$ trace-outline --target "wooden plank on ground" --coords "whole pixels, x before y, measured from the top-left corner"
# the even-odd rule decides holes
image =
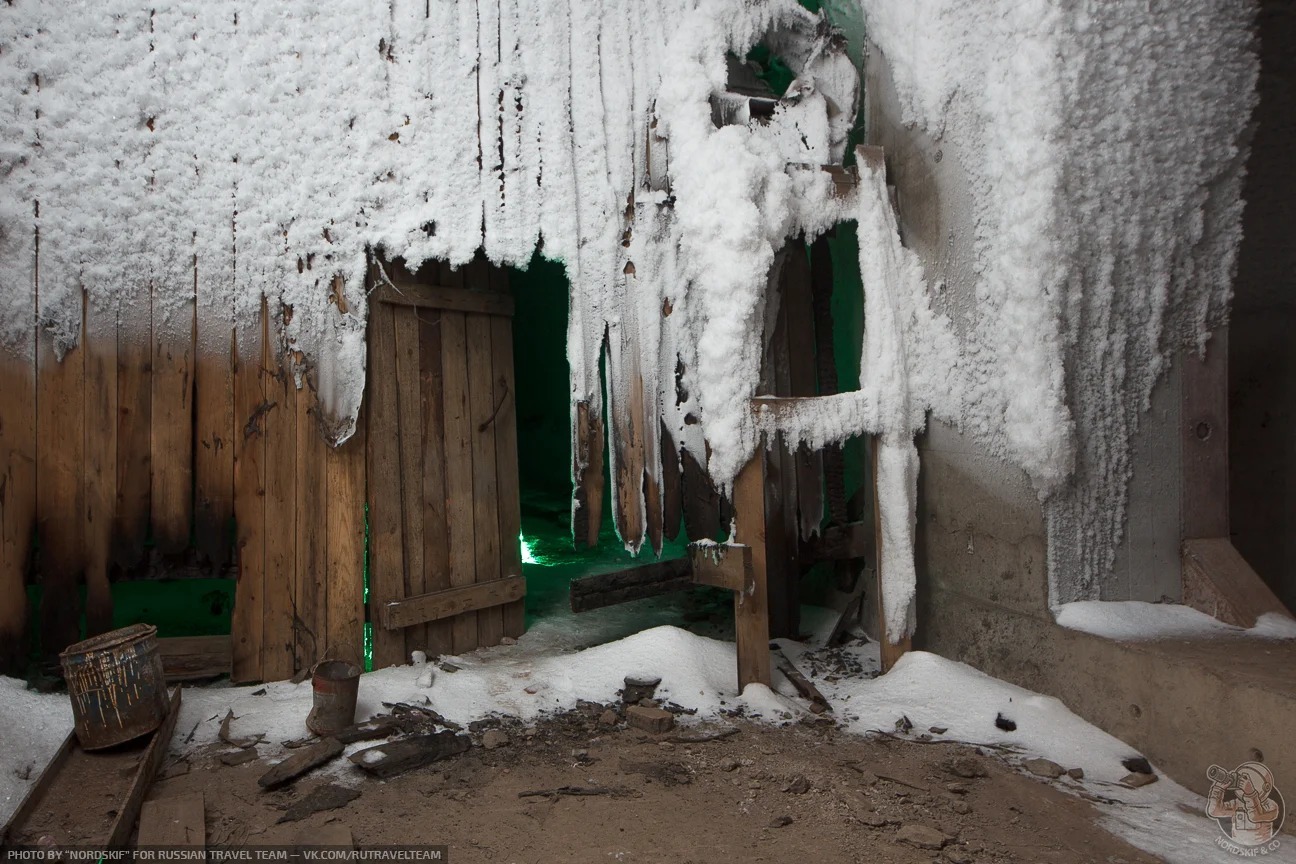
[[[421,361],[419,315],[426,311],[409,306],[393,306],[398,437],[399,446],[403,560],[404,560],[402,597],[412,597],[428,592],[425,565],[424,459],[423,408],[420,368]],[[404,631],[404,651],[406,658],[415,650],[428,649],[427,627],[415,625]]]
[[[771,684],[767,587],[766,582],[765,492],[764,447],[760,445],[752,458],[735,479],[733,497],[736,526],[736,541],[751,548],[750,583],[743,591],[735,592],[735,632],[737,645],[738,685],[740,691],[749,683]]]
[[[582,545],[592,548],[597,545],[602,522],[603,493],[604,489],[604,423],[600,413],[596,413],[587,401],[579,401],[576,406],[574,464],[576,506],[574,511],[572,528],[575,545]]]
[[[262,675],[265,680],[281,680],[291,677],[294,671],[296,649],[295,632],[297,509],[299,501],[296,488],[297,392],[288,364],[284,360],[280,315],[274,315],[266,322],[263,384],[267,409],[264,415],[265,453],[265,504],[264,511],[265,565],[262,630]]]
[[[233,466],[234,444],[234,340],[232,300],[227,308],[219,302],[226,294],[203,282],[200,273],[195,356],[194,538],[199,560],[217,573],[231,560],[231,524],[234,514]]]
[[[125,845],[134,829],[143,803],[144,797],[169,749],[181,706],[181,687],[174,687],[169,695],[169,708],[166,717],[154,734],[138,764],[136,772],[104,846],[110,849],[120,848]]]
[[[327,448],[327,613],[326,637],[319,650],[321,657],[329,656],[361,662],[363,657],[365,611],[364,604],[366,473],[367,408],[362,408],[354,436],[335,448]]]
[[[67,352],[60,363],[55,351],[55,337],[44,328],[38,334],[37,465],[37,511],[40,543],[41,617],[42,651],[47,655],[56,654],[79,639],[80,598],[77,588],[85,567],[84,525],[84,330],[80,328],[78,346]],[[51,310],[51,316],[58,316],[61,310]],[[77,310],[80,322],[80,303],[78,297]]]
[[[423,488],[423,584],[426,591],[431,592],[450,588],[445,475],[446,468],[445,459],[441,334],[440,329],[441,313],[435,310],[419,310],[419,363],[422,418]],[[427,653],[432,656],[453,653],[453,623],[447,619],[428,623],[425,628]]]
[[[119,321],[117,360],[117,470],[114,542],[113,556],[116,564],[124,568],[133,568],[143,560],[151,510],[152,460],[152,336],[149,285],[142,278],[139,284],[126,289],[122,305],[137,311]]]
[[[570,585],[570,606],[573,612],[579,613],[631,601],[687,589],[693,586],[691,562],[687,557],[646,564],[622,570],[588,576],[573,580]]]
[[[476,581],[482,584],[501,579],[501,545],[497,478],[496,425],[503,402],[497,400],[494,388],[491,317],[479,314],[465,315],[468,356],[468,385],[472,440],[473,492],[473,509]],[[498,645],[503,636],[503,610],[497,606],[478,610],[478,646]]]
[[[234,462],[234,485],[236,530],[235,553],[238,569],[232,620],[232,681],[239,682],[262,680],[262,644],[265,580],[265,459],[266,455],[265,414],[269,409],[263,382],[263,321],[266,311],[263,303],[260,317],[248,316],[239,321],[236,336]]]
[[[328,555],[328,468],[330,449],[321,432],[317,413],[318,405],[313,378],[308,375],[303,387],[296,392],[296,485],[295,518],[296,574],[293,586],[294,610],[293,624],[294,672],[308,669],[324,656],[321,652],[326,642],[327,608],[331,592]],[[363,507],[362,502],[352,501],[353,505]]]
[[[153,354],[152,377],[151,445],[152,453],[151,522],[153,540],[158,551],[167,554],[181,553],[189,547],[193,497],[193,384],[195,291],[192,276],[182,284],[153,284],[152,343]]]
[[[1183,583],[1183,603],[1227,623],[1244,628],[1254,627],[1259,616],[1270,613],[1291,617],[1291,613],[1277,596],[1244,559],[1227,537],[1189,539],[1184,541],[1182,551]]]
[[[476,611],[481,612],[520,600],[525,596],[525,584],[521,575],[423,594],[386,604],[380,611],[379,626],[388,629],[400,629],[431,621],[444,620],[466,612]]]
[[[450,583],[454,587],[469,585],[476,581],[476,544],[474,524],[474,432],[469,397],[469,379],[466,316],[458,312],[442,312],[441,322],[447,534]],[[478,612],[468,612],[453,618],[453,651],[458,653],[478,647]]]
[[[522,576],[520,492],[517,447],[517,424],[514,385],[514,362],[512,320],[504,315],[491,318],[492,360],[494,391],[498,412],[495,423],[496,465],[498,496],[501,576]],[[520,637],[525,632],[525,602],[519,599],[502,607],[503,635],[512,638]]]
[[[158,652],[162,659],[164,672],[167,680],[172,682],[216,677],[230,674],[232,653],[232,641],[230,635],[212,635],[214,636],[170,637],[157,639]]]
[[[136,841],[138,847],[158,846],[171,848],[205,846],[206,840],[205,817],[205,805],[203,793],[199,792],[177,797],[168,796],[144,802],[141,812]]]
[[[85,388],[85,427],[84,431],[85,477],[86,606],[85,610],[86,636],[96,635],[111,630],[113,609],[110,579],[117,471],[116,433],[117,426],[117,312],[114,301],[97,300],[87,295],[85,299],[86,337],[84,360]]]
[[[26,577],[29,569],[36,510],[36,436],[35,339],[35,266],[34,232],[28,230],[24,236],[11,238],[14,244],[25,243],[26,247],[16,259],[29,261],[27,272],[15,276],[7,288],[21,312],[24,307],[16,295],[21,291],[26,303],[24,318],[30,323],[20,329],[15,327],[8,341],[0,341],[0,453],[0,568],[0,675],[19,675],[26,660],[25,642],[28,615]]]
[[[396,351],[393,308],[389,304],[375,303],[370,307],[368,331],[369,358],[368,371],[368,491],[370,534],[369,600],[372,620],[377,620],[377,611],[385,603],[403,598],[405,587],[402,530],[399,419],[396,371]],[[373,631],[372,651],[373,669],[406,663],[403,634],[375,627]]]

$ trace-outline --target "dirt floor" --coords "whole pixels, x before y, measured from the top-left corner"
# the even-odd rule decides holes
[[[465,753],[387,781],[357,778],[360,772],[343,759],[280,791],[264,792],[256,784],[269,758],[227,767],[230,747],[211,748],[169,764],[149,798],[204,793],[209,844],[315,843],[345,825],[358,845],[421,843],[448,845],[450,862],[471,862],[876,862],[882,864],[993,862],[1091,862],[1135,864],[1157,860],[1100,829],[1091,803],[1012,770],[997,753],[964,746],[845,735],[826,723],[777,728],[736,721],[738,733],[701,743],[678,740],[698,727],[654,735],[608,721],[604,705],[587,705],[528,729],[510,720],[473,724],[474,746]],[[316,788],[342,784],[362,793],[341,807],[282,824],[288,808]],[[601,793],[520,797],[521,793],[562,787]],[[488,731],[493,749],[481,746]]]

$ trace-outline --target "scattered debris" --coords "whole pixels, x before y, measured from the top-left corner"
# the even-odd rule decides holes
[[[800,671],[786,656],[780,648],[776,648],[772,653],[777,667],[792,684],[799,694],[811,703],[810,710],[816,714],[831,712],[832,708],[824,696]]]
[[[1122,764],[1125,769],[1133,773],[1151,775],[1155,773],[1149,761],[1145,757],[1138,755],[1122,758]]]
[[[160,771],[158,775],[158,780],[165,780],[185,775],[189,773],[190,769],[190,764],[183,756],[173,761]]]
[[[972,811],[971,806],[966,801],[959,799],[961,800],[955,800],[951,805],[951,810],[958,815],[969,815]]]
[[[941,735],[945,734],[948,730],[948,728],[943,726],[929,726],[929,732],[936,735]]]
[[[338,809],[360,797],[361,791],[332,783],[328,783],[317,787],[300,799],[291,804],[277,822],[282,823],[302,820],[315,813]]]
[[[1041,758],[1031,758],[1023,761],[1022,766],[1032,774],[1050,779],[1055,779],[1066,773],[1064,768],[1057,763],[1047,759]]]
[[[924,849],[938,850],[944,847],[951,838],[935,828],[917,823],[907,823],[902,825],[896,835],[896,840]]]
[[[987,772],[980,759],[970,755],[963,755],[951,758],[943,766],[948,772],[965,779],[973,779],[987,776]]]
[[[947,861],[951,864],[974,864],[974,859],[968,852],[954,847],[945,849],[944,854]]]
[[[507,734],[503,731],[499,729],[488,729],[482,737],[482,746],[487,750],[492,750],[509,744],[509,739]]]
[[[624,680],[624,687],[621,694],[622,702],[627,705],[632,705],[646,699],[652,699],[661,681],[660,677],[644,677],[626,676]]]
[[[461,667],[446,661],[438,661],[436,664],[441,671],[451,674],[460,671]]]
[[[1120,784],[1130,788],[1140,788],[1158,781],[1157,775],[1150,773],[1132,772],[1119,780]]]
[[[231,746],[243,749],[250,748],[263,741],[265,736],[261,733],[245,738],[233,738],[230,733],[230,724],[235,717],[230,709],[220,724],[218,735],[221,741]]]
[[[913,725],[909,718],[905,715],[902,715],[895,723],[895,730],[902,734],[906,734],[913,729]]]
[[[792,816],[785,814],[777,817],[771,821],[769,827],[775,829],[791,825],[794,821]]]
[[[678,744],[706,743],[723,739],[739,733],[740,729],[734,725],[717,730],[683,732],[667,737],[665,741]]]
[[[876,812],[868,812],[859,817],[860,821],[867,826],[875,828],[881,828],[891,824],[894,824],[896,820],[888,818]]]
[[[659,781],[665,786],[682,785],[691,783],[692,775],[688,767],[680,762],[672,761],[637,760],[622,756],[620,760],[619,767],[622,772],[641,774],[651,779]]]
[[[731,757],[727,757],[721,761],[718,766],[721,771],[728,772],[732,772],[738,769],[742,765],[738,759]]]
[[[471,745],[470,737],[450,731],[418,735],[366,748],[348,757],[354,764],[372,775],[384,779],[415,769],[447,757],[465,752]]]
[[[245,764],[249,762],[256,761],[259,757],[255,747],[245,749],[240,749],[220,754],[219,761],[226,766],[233,767]]]
[[[1072,779],[1078,781],[1084,779],[1085,773],[1083,769],[1079,767],[1075,767],[1067,769],[1066,774]]]
[[[1016,731],[1017,725],[1015,721],[1005,717],[1002,713],[997,713],[995,721],[995,726],[1004,731],[1011,732]]]
[[[268,790],[279,787],[291,782],[313,769],[334,759],[344,751],[344,745],[336,739],[327,738],[300,750],[276,765],[259,778],[258,782],[261,787]]]
[[[810,790],[811,784],[807,777],[802,774],[798,774],[790,780],[788,784],[783,789],[784,792],[797,795],[804,794]]]
[[[588,787],[567,785],[551,789],[523,791],[517,793],[519,798],[535,797],[584,796],[606,795],[616,797],[633,797],[640,793],[621,787]]]
[[[633,727],[652,733],[662,733],[670,731],[674,726],[674,716],[664,709],[635,704],[627,707],[626,712],[626,720]]]
[[[599,725],[604,726],[615,726],[620,720],[620,716],[612,709],[610,708],[603,711],[598,718]]]
[[[930,790],[927,786],[915,783],[902,779],[878,773],[876,776],[879,780],[883,780],[919,791],[924,792],[929,792]]]

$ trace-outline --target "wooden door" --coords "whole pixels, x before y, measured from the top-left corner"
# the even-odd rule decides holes
[[[368,514],[370,529],[369,597],[374,669],[409,661],[410,651],[423,650],[430,655],[460,653],[522,635],[524,618],[512,343],[512,303],[504,272],[480,260],[457,271],[431,261],[414,277],[398,263],[375,265],[370,296],[367,382]]]

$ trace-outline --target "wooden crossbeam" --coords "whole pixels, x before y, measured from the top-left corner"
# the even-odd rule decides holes
[[[525,582],[521,575],[472,584],[388,602],[379,607],[380,626],[388,631],[452,617],[463,613],[491,608],[522,599],[525,595]]]
[[[693,543],[689,545],[689,559],[692,565],[692,581],[696,584],[722,588],[738,592],[746,590],[752,577],[752,550],[748,545],[713,543]]]
[[[681,558],[647,564],[623,570],[589,576],[572,581],[570,587],[570,601],[572,612],[579,613],[686,589],[693,585],[689,558]]]

